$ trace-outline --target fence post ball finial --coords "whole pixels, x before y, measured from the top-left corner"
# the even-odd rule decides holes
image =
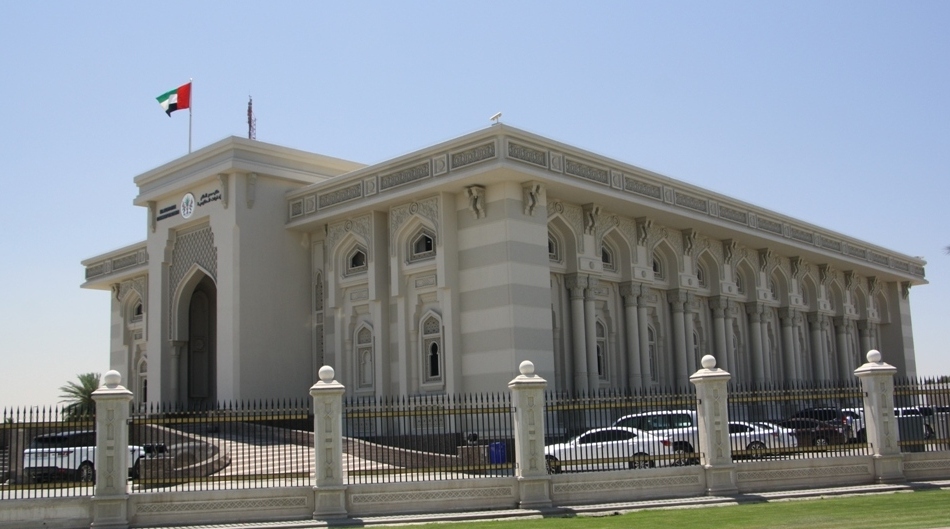
[[[102,378],[102,385],[110,388],[114,388],[118,386],[121,382],[121,375],[118,371],[114,370],[110,370],[104,374]]]
[[[701,363],[704,368],[708,370],[714,369],[716,366],[716,360],[714,356],[710,355],[706,355],[701,358]]]
[[[882,354],[877,350],[873,349],[867,352],[866,357],[869,363],[880,363],[882,359]]]
[[[335,372],[333,368],[327,365],[321,367],[318,373],[321,381],[325,383],[329,383],[333,381],[335,374]]]
[[[530,377],[534,375],[535,367],[533,363],[529,360],[525,360],[519,365],[519,369],[522,375]]]

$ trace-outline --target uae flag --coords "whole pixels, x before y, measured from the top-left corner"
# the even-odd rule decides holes
[[[158,101],[169,117],[173,111],[190,108],[190,103],[191,81],[177,88],[167,92],[157,97]]]

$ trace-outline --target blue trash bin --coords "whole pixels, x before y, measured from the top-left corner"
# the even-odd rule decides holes
[[[503,442],[493,442],[489,444],[489,464],[504,464],[506,461],[506,444]]]

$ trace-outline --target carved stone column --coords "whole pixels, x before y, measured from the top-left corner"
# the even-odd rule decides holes
[[[314,422],[314,470],[315,474],[313,519],[341,518],[347,515],[345,494],[346,490],[343,480],[342,429],[342,398],[346,388],[334,379],[334,369],[329,366],[322,366],[319,371],[320,380],[309,389],[313,400]]]
[[[857,322],[859,334],[860,344],[860,351],[859,358],[861,354],[865,354],[872,349],[870,334],[872,324],[867,320],[861,320]]]
[[[737,494],[737,483],[736,466],[732,459],[731,441],[729,436],[727,398],[727,384],[731,377],[729,373],[716,367],[715,357],[707,355],[702,358],[702,368],[692,375],[689,380],[696,388],[699,444],[702,448],[701,455],[701,464],[704,468],[707,495]]]
[[[641,362],[640,369],[644,387],[648,386],[652,384],[654,376],[653,369],[650,362],[649,329],[649,317],[645,297],[647,294],[647,288],[641,285],[641,295],[639,298],[639,304],[637,309],[639,329],[640,351],[640,358]]]
[[[715,356],[719,365],[721,365],[723,370],[727,370],[730,363],[728,355],[725,321],[724,315],[728,306],[728,299],[720,297],[710,298],[710,306],[713,317],[713,326],[715,346]]]
[[[762,305],[758,303],[747,303],[745,308],[748,316],[749,322],[751,345],[750,357],[752,370],[753,381],[758,384],[764,383],[766,378],[762,337],[761,318]]]
[[[813,372],[812,375],[814,379],[822,381],[827,380],[827,375],[824,366],[822,350],[823,342],[821,331],[822,325],[822,319],[820,313],[814,312],[807,314],[807,321],[809,322],[812,363]]]
[[[739,344],[735,343],[736,339],[734,328],[734,323],[736,318],[739,313],[739,306],[737,302],[733,300],[728,300],[724,312],[725,337],[728,362],[723,365],[731,366],[732,373],[736,379],[741,381],[743,376],[740,373],[740,365],[742,364],[740,360],[741,351],[739,349]]]
[[[797,380],[795,363],[796,365],[793,329],[793,325],[796,314],[796,310],[788,307],[780,309],[779,314],[781,322],[783,346],[783,351],[782,362],[786,380]]]
[[[574,374],[573,372],[574,391],[578,393],[585,393],[589,391],[588,378],[588,370],[584,318],[585,314],[584,305],[584,291],[587,286],[587,276],[572,274],[565,277],[565,282],[570,294],[571,304],[571,325],[572,347],[571,355],[573,360]]]
[[[588,387],[592,392],[598,390],[600,386],[600,378],[598,370],[596,323],[595,302],[593,290],[598,285],[598,280],[592,277],[588,277],[588,287],[585,292],[584,303],[584,317],[587,359],[588,373]]]
[[[632,389],[638,389],[643,387],[643,381],[641,367],[640,337],[637,307],[641,289],[640,284],[629,282],[621,285],[620,293],[624,301],[624,311],[625,321],[628,373],[627,371],[628,387]]]
[[[675,373],[674,384],[682,384],[689,378],[685,329],[684,306],[686,302],[686,295],[685,291],[675,290],[667,292],[667,299],[671,307],[672,313],[673,334],[675,366]]]
[[[843,317],[836,317],[833,321],[835,328],[837,352],[836,356],[837,362],[839,380],[844,380],[851,371],[848,356],[848,332],[850,321]]]
[[[533,362],[523,361],[519,367],[521,375],[509,382],[508,386],[512,394],[512,402],[515,460],[515,475],[518,485],[519,507],[533,509],[551,507],[551,479],[547,472],[544,453],[544,392],[547,381],[535,374]]]
[[[695,315],[698,311],[695,294],[691,293],[687,293],[684,305],[684,336],[686,341],[687,355],[687,373],[695,372],[699,363],[699,358],[696,357],[696,342],[694,341],[695,321]]]
[[[854,371],[854,375],[860,379],[864,395],[865,423],[868,444],[872,452],[876,482],[898,482],[906,480],[903,474],[903,457],[898,444],[899,434],[897,422],[894,416],[894,376],[897,372],[896,368],[883,362],[879,350],[870,350],[866,356],[868,362]]]
[[[188,341],[172,340],[170,350],[171,369],[170,378],[170,392],[175,403],[182,402],[187,400],[184,396],[180,394],[180,381],[181,377],[180,364],[181,355],[187,347]]]
[[[96,478],[93,499],[93,518],[91,527],[116,529],[129,527],[129,511],[128,507],[129,489],[128,485],[129,451],[129,432],[128,421],[130,410],[129,404],[133,398],[132,392],[120,385],[121,377],[118,371],[110,370],[102,377],[102,385],[91,394],[96,406],[96,453],[95,472]]]

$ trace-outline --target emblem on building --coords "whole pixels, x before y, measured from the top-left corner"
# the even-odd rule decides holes
[[[180,210],[182,217],[186,219],[191,217],[194,211],[196,204],[195,198],[192,193],[186,193],[182,199],[181,203]]]

